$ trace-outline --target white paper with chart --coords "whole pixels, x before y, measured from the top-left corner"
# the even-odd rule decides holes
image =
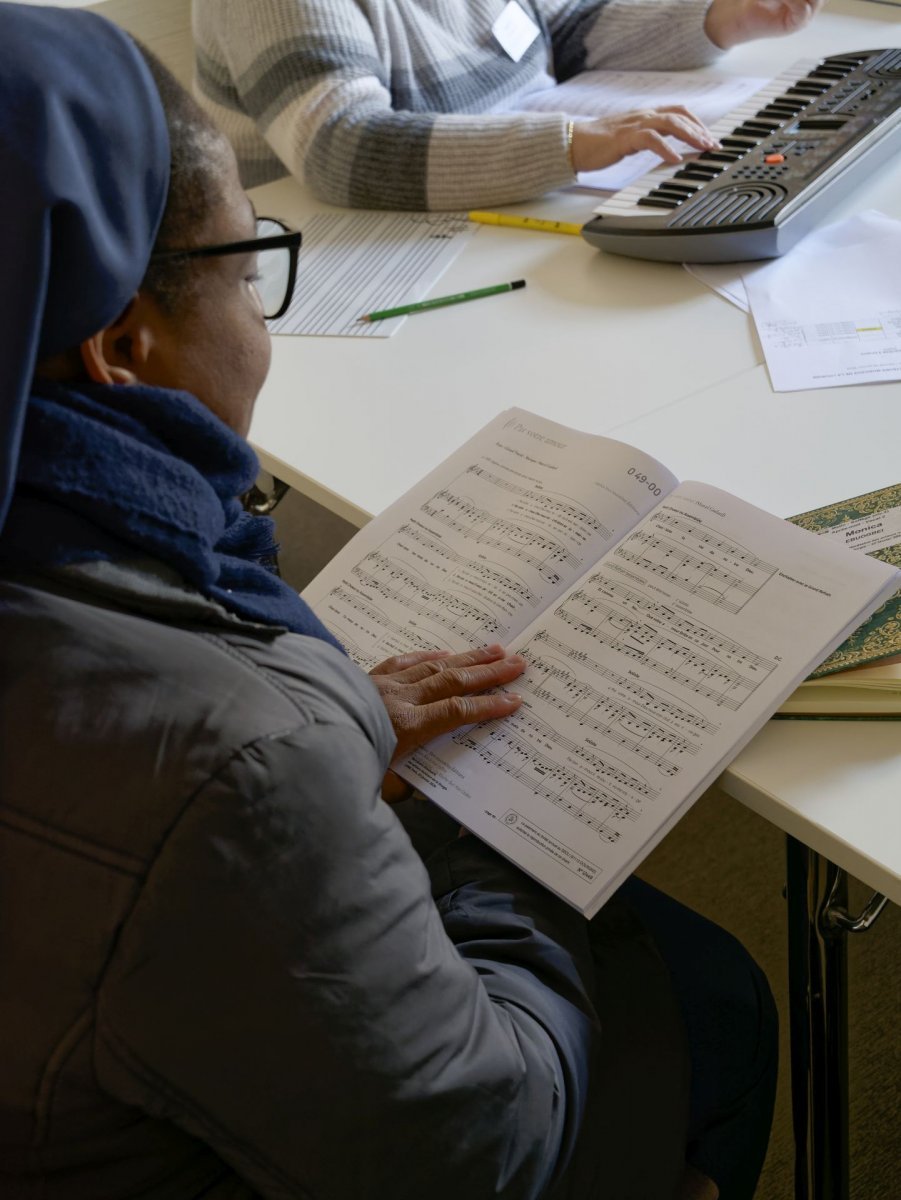
[[[510,688],[525,698],[512,717],[459,731],[412,755],[399,770],[466,826],[584,912],[593,913],[818,661],[899,585],[896,569],[839,547],[703,484],[680,484],[661,464],[622,442],[579,433],[515,408],[503,413],[353,539],[303,595],[364,668],[404,650],[435,647],[458,649],[500,640],[523,655],[530,667]]]
[[[423,300],[474,234],[475,228],[463,214],[329,211],[318,213],[305,223],[298,267],[304,285],[297,288],[286,314],[270,322],[270,331],[277,335],[329,336],[383,338],[393,336],[408,319],[404,316],[373,322],[362,320],[365,314]]]

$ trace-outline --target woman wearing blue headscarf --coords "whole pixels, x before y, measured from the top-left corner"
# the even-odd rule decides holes
[[[772,1004],[761,973],[727,934],[633,882],[590,924],[423,803],[406,813],[426,865],[399,821],[392,758],[450,727],[508,712],[518,702],[483,692],[520,674],[523,664],[497,647],[460,656],[406,656],[363,676],[303,602],[272,571],[271,523],[243,514],[238,500],[258,468],[244,437],[270,355],[264,319],[289,301],[300,235],[254,217],[227,144],[168,75],[114,27],[89,13],[0,5],[0,903],[0,1195],[80,1198],[373,1197],[669,1198],[693,1180],[699,1197],[750,1198],[766,1146],[775,1070]]]

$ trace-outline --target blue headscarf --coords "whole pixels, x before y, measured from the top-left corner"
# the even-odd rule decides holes
[[[274,549],[271,521],[244,513],[235,497],[252,483],[258,464],[248,444],[189,394],[142,387],[33,383],[34,366],[43,357],[72,348],[111,323],[121,313],[143,279],[164,211],[169,179],[170,148],[165,116],[153,77],[131,39],[111,23],[87,12],[1,3],[0,16],[0,561],[14,567],[43,567],[148,554],[176,569],[188,583],[237,614],[337,643],[304,602],[271,571],[268,561]]]
[[[0,6],[0,528],[5,519],[14,485],[25,413],[35,364],[41,357],[72,348],[110,323],[124,308],[143,277],[164,209],[169,179],[169,141],[164,113],[152,77],[131,39],[110,23],[90,13],[5,3]]]

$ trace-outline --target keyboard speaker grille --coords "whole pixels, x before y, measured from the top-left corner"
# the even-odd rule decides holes
[[[722,186],[693,199],[689,207],[670,222],[670,227],[693,228],[752,224],[762,221],[785,201],[788,192],[778,184],[747,181]]]

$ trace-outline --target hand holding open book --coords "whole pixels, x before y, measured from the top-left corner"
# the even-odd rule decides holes
[[[781,521],[715,488],[677,481],[662,465],[636,449],[514,409],[504,412],[354,538],[304,594],[357,661],[367,668],[395,653],[439,647],[455,650],[500,640],[526,659],[530,668],[511,686],[525,701],[510,718],[464,729],[412,754],[398,771],[465,825],[589,916],[596,911],[815,665],[899,587],[901,571]]]

